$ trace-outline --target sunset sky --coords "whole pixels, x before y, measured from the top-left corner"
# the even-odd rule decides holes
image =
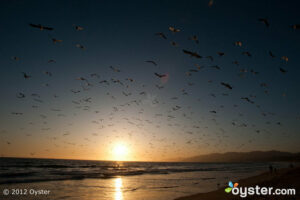
[[[7,1],[0,1],[0,59],[1,73],[0,88],[1,92],[0,105],[0,156],[112,160],[161,161],[217,152],[264,150],[275,150],[298,152],[300,137],[300,66],[300,29],[292,29],[291,25],[300,24],[299,1],[262,1],[258,3],[251,1],[227,1],[215,0],[210,8],[209,1],[53,1]],[[54,30],[41,30],[29,26],[30,23],[54,28]],[[183,49],[197,53],[204,58],[199,59],[183,53]],[[268,18],[269,28],[257,19]],[[166,74],[168,78],[159,78],[153,73]],[[189,38],[195,35],[199,38],[199,44]],[[170,31],[169,26],[181,30],[175,33]],[[164,33],[167,39],[158,36],[159,31]],[[222,82],[229,84],[232,88],[223,87]],[[31,78],[25,79],[22,72],[26,73]],[[242,41],[242,46],[234,45],[238,41]],[[216,52],[225,52],[224,56],[219,56]],[[75,26],[80,26],[84,30],[76,30]],[[247,56],[242,52],[250,52],[251,56]],[[152,63],[145,61],[156,61],[157,67]],[[63,41],[54,43],[53,38]],[[274,59],[269,54],[269,50],[274,54]],[[288,71],[283,74],[279,68]],[[283,56],[288,57],[288,61],[284,61]],[[85,49],[78,48],[81,44]]]

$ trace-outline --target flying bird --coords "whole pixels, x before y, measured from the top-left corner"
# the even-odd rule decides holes
[[[52,76],[52,73],[47,71],[43,73],[47,74],[45,75]]]
[[[199,45],[199,41],[197,36],[195,35],[192,36],[187,39],[195,41],[197,45],[198,43]]]
[[[241,47],[242,46],[242,42],[241,41],[238,41],[234,42],[235,47],[236,46],[240,46]]]
[[[125,80],[132,82],[135,81],[131,78],[126,78]]]
[[[23,113],[19,112],[11,112],[11,114],[16,115],[23,115]]]
[[[52,59],[48,60],[48,63],[56,63],[56,61]]]
[[[248,97],[242,97],[241,99],[245,100],[250,103],[253,104],[255,102],[251,101]]]
[[[16,56],[14,56],[10,58],[14,59],[12,60],[19,61],[20,59],[20,58]]]
[[[41,30],[47,30],[51,31],[55,29],[54,28],[43,26],[40,24],[33,24],[31,23],[28,25],[34,28],[37,28]]]
[[[183,49],[183,53],[190,55],[191,57],[195,57],[200,59],[201,58],[203,57],[201,56],[195,52],[193,52]]]
[[[214,60],[212,56],[206,56],[206,58],[210,59],[212,62]]]
[[[220,70],[221,68],[217,65],[213,65],[215,66],[211,66],[211,68],[216,68],[214,69]]]
[[[279,68],[282,73],[284,74],[288,71],[287,70],[283,69],[284,68]]]
[[[84,28],[80,26],[74,25],[72,26],[75,26],[75,30],[80,31],[84,30]]]
[[[273,58],[277,57],[270,51],[269,50],[269,55]]]
[[[159,36],[164,39],[168,39],[167,38],[164,33],[160,32],[156,33],[155,35]]]
[[[100,78],[100,74],[99,76],[97,73],[93,73],[89,75],[92,77]]]
[[[88,80],[83,77],[79,77],[77,78],[75,79],[77,80],[86,81]]]
[[[227,83],[221,82],[221,86],[222,85],[226,87],[231,90],[232,89],[233,89],[231,85]]]
[[[31,76],[26,74],[25,72],[22,72],[24,78],[27,79],[31,78]]]
[[[167,77],[167,74],[162,74],[154,73],[157,77],[162,78]]]
[[[115,68],[112,66],[110,66],[110,70],[111,69],[115,72],[120,72],[120,70],[116,68]]]
[[[76,47],[81,49],[84,50],[85,50],[85,47],[84,46],[80,44],[76,44]]]
[[[155,61],[149,60],[144,62],[150,63],[156,66],[157,66],[157,63]]]
[[[258,20],[266,25],[266,27],[269,27],[270,25],[267,19],[265,18],[259,18]]]
[[[20,92],[19,94],[18,92],[17,96],[16,94],[17,98],[25,98],[25,94]]]
[[[59,40],[55,38],[52,38],[52,40],[54,44],[59,43],[60,43],[64,40]]]
[[[194,69],[190,69],[189,72],[198,72],[198,70]]]
[[[249,57],[253,56],[248,52],[242,52],[243,55],[247,55]]]
[[[177,29],[173,27],[169,27],[169,30],[172,32],[177,33],[175,32],[180,32],[180,29]]]
[[[300,27],[300,24],[295,24],[290,26],[292,27],[292,28],[296,30],[298,29],[299,31]]]
[[[173,41],[169,43],[171,44],[171,45],[175,47],[176,47],[180,46],[175,42]]]
[[[289,61],[289,58],[286,56],[282,56],[281,59],[287,62]]]

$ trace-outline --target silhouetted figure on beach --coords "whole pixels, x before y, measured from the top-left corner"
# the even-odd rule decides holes
[[[270,173],[273,173],[273,166],[271,164],[269,167]]]

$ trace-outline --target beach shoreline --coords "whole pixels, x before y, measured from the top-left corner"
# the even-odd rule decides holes
[[[292,188],[296,189],[296,195],[292,195],[286,196],[283,195],[279,196],[270,195],[270,196],[255,195],[251,196],[247,196],[247,198],[242,198],[238,195],[234,195],[231,193],[227,193],[223,190],[228,186],[226,185],[217,190],[211,192],[194,194],[193,195],[185,196],[174,199],[175,200],[213,200],[220,199],[224,200],[235,199],[290,199],[300,199],[299,190],[300,192],[300,168],[299,166],[295,168],[286,168],[280,169],[272,172],[265,172],[261,174],[247,178],[239,180],[232,180],[232,182],[238,182],[239,186],[237,187],[254,187],[257,185],[261,187],[271,187],[280,189],[283,188]]]

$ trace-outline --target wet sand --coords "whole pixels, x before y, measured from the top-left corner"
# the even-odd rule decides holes
[[[228,183],[223,187],[215,191],[206,193],[201,193],[184,197],[177,198],[174,200],[215,200],[219,199],[221,200],[244,199],[254,199],[258,200],[267,199],[278,200],[285,199],[300,199],[300,167],[295,168],[281,169],[276,171],[272,173],[270,172],[266,172],[259,175],[237,181],[239,183],[239,187],[254,187],[257,185],[261,187],[273,187],[274,189],[279,188],[292,188],[296,189],[296,195],[292,195],[286,196],[282,195],[278,196],[272,195],[264,196],[260,195],[247,196],[246,198],[242,198],[238,195],[234,195],[231,193],[226,193],[224,190]]]

